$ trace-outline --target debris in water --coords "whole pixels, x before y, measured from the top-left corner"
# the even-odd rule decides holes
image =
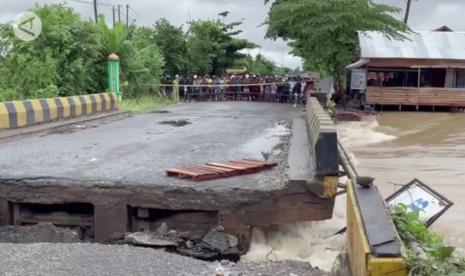
[[[164,124],[171,125],[177,127],[181,127],[192,123],[188,120],[182,119],[179,120],[169,120],[160,122],[160,124]]]

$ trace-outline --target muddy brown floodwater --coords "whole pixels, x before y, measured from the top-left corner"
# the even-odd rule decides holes
[[[399,187],[395,184],[406,184],[415,177],[429,185],[454,202],[454,206],[450,209],[433,225],[433,229],[444,235],[447,241],[463,251],[465,246],[465,113],[403,113],[393,112],[365,118],[362,122],[346,122],[338,124],[338,134],[346,148],[351,152],[360,174],[376,177],[376,183],[385,197],[389,196]]]

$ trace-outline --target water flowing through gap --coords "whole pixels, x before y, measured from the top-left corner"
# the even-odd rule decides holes
[[[330,271],[335,263],[337,256],[344,250],[345,242],[345,235],[333,235],[346,226],[346,203],[345,196],[339,196],[336,200],[334,211],[333,218],[325,221],[303,222],[285,225],[265,227],[256,227],[253,229],[251,246],[249,252],[242,258],[249,261],[265,261],[288,260],[304,261],[308,262],[313,266],[325,271]]]

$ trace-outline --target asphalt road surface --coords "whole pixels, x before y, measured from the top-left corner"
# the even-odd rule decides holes
[[[299,113],[300,109],[294,109],[292,105],[248,102],[214,102],[212,103],[196,103],[182,104],[168,109],[170,113],[143,113],[122,120],[74,125],[67,129],[46,134],[25,137],[0,143],[0,174],[2,178],[57,177],[86,180],[128,181],[134,183],[165,185],[194,185],[189,181],[166,177],[165,169],[236,159],[249,158],[263,159],[262,152],[270,152],[282,140],[289,136],[288,127],[294,116]],[[251,175],[241,176],[239,182],[236,177],[206,183],[202,183],[202,187],[220,187],[254,189],[261,185],[265,189],[279,189],[281,183],[276,180],[277,170]],[[182,127],[161,123],[173,120],[186,120],[190,123]]]
[[[220,262],[206,262],[153,249],[116,245],[82,244],[50,244],[38,243],[36,244],[0,244],[0,275],[21,276],[87,276],[91,275],[108,276],[125,276],[129,275],[140,276],[144,275],[171,276],[213,276]],[[249,275],[272,276],[278,275],[283,276],[318,276],[327,274],[317,269],[313,269],[309,263],[289,261],[262,263],[241,262],[237,264],[228,262],[223,264],[224,274],[230,276]]]

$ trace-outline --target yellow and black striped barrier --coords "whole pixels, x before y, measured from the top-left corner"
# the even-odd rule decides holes
[[[30,100],[5,102],[0,102],[0,129],[13,129],[43,123],[59,120],[78,117],[84,115],[88,115],[103,112],[115,111],[119,109],[119,103],[116,95],[112,93],[102,93],[96,94],[54,98]]]

